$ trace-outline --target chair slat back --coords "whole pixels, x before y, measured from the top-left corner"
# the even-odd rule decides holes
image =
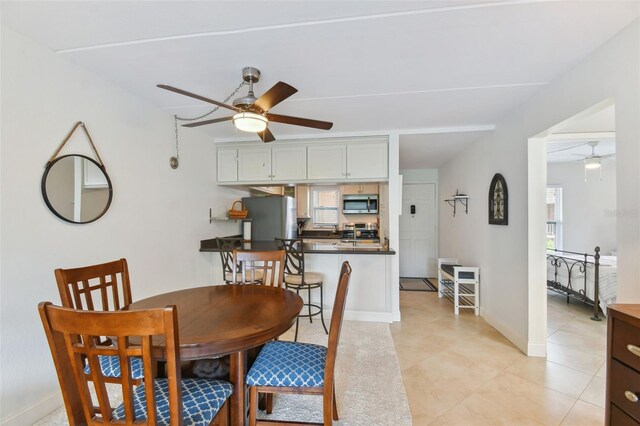
[[[115,421],[105,385],[107,381],[100,367],[98,355],[116,356],[120,358],[122,392],[126,425],[135,421],[141,424],[156,424],[156,404],[154,392],[146,391],[147,421],[136,419],[134,409],[133,387],[136,382],[131,375],[130,361],[132,357],[141,358],[144,366],[145,390],[154,389],[155,385],[152,350],[152,336],[158,336],[165,341],[171,424],[182,424],[181,376],[178,343],[177,311],[175,306],[145,310],[112,312],[84,311],[54,306],[49,302],[41,302],[38,307],[58,376],[70,424],[122,424],[123,420]],[[116,344],[106,346],[100,343],[100,336],[114,336]],[[89,382],[93,384],[97,401],[96,407],[91,396]],[[84,373],[84,358],[89,363],[91,374]]]
[[[284,270],[285,274],[290,275],[301,276],[302,278],[301,282],[304,282],[305,261],[304,258],[304,247],[302,239],[285,239],[275,238],[276,244],[279,250],[284,250],[286,254],[286,260]]]
[[[69,269],[56,269],[55,274],[62,305],[69,308],[94,311],[103,311],[118,310],[132,302],[132,298],[127,261],[123,258],[119,260],[101,264]]]
[[[233,272],[233,282],[238,284],[245,283],[254,283],[258,282],[258,272],[262,272],[261,284],[279,287],[283,286],[285,256],[285,250],[265,251],[246,251],[234,249],[233,254],[234,263],[232,268]]]
[[[242,238],[216,238],[217,245],[220,251],[220,255],[222,264],[223,281],[229,282],[228,278],[228,274],[232,274],[233,260],[233,249],[240,248],[242,247]]]
[[[352,270],[349,263],[346,261],[342,264],[332,312],[327,349],[327,355],[325,367],[325,389],[332,389],[334,377],[334,372],[338,346],[340,337],[350,278]]]

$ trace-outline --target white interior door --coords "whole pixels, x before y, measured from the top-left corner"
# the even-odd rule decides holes
[[[437,251],[437,240],[436,193],[435,184],[429,184],[407,184],[403,185],[402,215],[400,217],[400,256],[399,260],[400,266],[400,277],[436,277]],[[415,206],[415,214],[411,213],[411,205]]]

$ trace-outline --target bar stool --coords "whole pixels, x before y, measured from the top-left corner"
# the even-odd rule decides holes
[[[294,341],[297,341],[299,321],[299,318],[308,318],[312,324],[312,317],[319,315],[326,334],[328,334],[323,315],[323,286],[322,275],[318,273],[305,271],[304,247],[302,239],[282,239],[276,238],[275,240],[278,248],[286,251],[286,257],[284,273],[284,283],[286,288],[295,290],[298,295],[302,289],[308,291],[308,300],[302,307],[307,306],[308,310],[308,314],[299,314],[296,320],[296,327]],[[311,303],[311,289],[320,289],[320,305]],[[314,312],[311,311],[314,307]]]

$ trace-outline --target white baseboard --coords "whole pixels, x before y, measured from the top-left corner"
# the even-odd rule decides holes
[[[52,413],[64,405],[61,392],[57,390],[57,392],[28,407],[26,407],[1,419],[0,422],[3,426],[21,426],[33,424]]]
[[[527,355],[533,357],[546,357],[547,347],[546,343],[533,343],[529,342],[528,345]]]
[[[393,321],[396,322],[400,322],[401,320],[401,312],[399,311],[394,311],[392,314]]]

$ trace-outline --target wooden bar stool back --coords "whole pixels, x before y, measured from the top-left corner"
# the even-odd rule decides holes
[[[201,416],[207,421],[203,424],[227,424],[228,413],[226,401],[233,391],[232,385],[226,382],[204,379],[181,379],[177,311],[175,306],[147,310],[108,312],[100,311],[86,311],[57,307],[48,302],[41,302],[39,306],[39,311],[52,354],[62,391],[68,418],[71,425],[82,424],[164,424],[181,425]],[[108,397],[105,377],[100,370],[100,356],[118,357],[121,361],[122,371],[121,383],[123,403],[113,408]],[[166,346],[165,356],[168,374],[166,379],[156,378],[154,372],[153,336],[162,338]],[[144,365],[145,383],[135,388],[130,365],[133,358],[141,359]],[[116,345],[102,345],[99,338],[104,335],[117,336]],[[91,367],[90,379],[85,372],[85,358]],[[91,395],[90,387],[95,389],[95,400]],[[145,393],[145,388],[155,390]]]
[[[279,287],[283,286],[285,255],[284,250],[266,251],[248,251],[233,249],[233,265],[232,269],[233,275],[232,279],[233,283],[242,284],[247,284],[254,283]]]
[[[286,256],[284,281],[286,288],[295,290],[298,295],[302,289],[307,291],[307,299],[304,304],[307,308],[307,313],[299,315],[296,321],[296,326],[294,340],[297,342],[299,322],[299,318],[309,318],[311,323],[314,316],[320,316],[321,322],[326,334],[328,334],[323,315],[323,278],[322,274],[314,272],[306,271],[305,264],[305,259],[303,239],[282,239],[276,238],[275,240],[278,248],[285,250],[287,257]],[[319,288],[320,296],[319,304],[311,302],[311,291]]]

